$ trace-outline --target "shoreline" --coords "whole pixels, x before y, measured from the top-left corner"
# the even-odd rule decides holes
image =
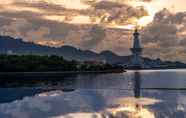
[[[40,74],[38,73],[43,74],[47,74],[45,73],[52,74],[79,74],[83,73],[81,74],[86,73],[119,73],[126,72],[126,70],[106,70],[104,71],[47,71],[41,72],[43,71],[39,72],[41,71],[36,72],[32,71],[34,72],[0,72],[0,76],[2,74]]]
[[[152,71],[156,71],[160,70],[158,71],[174,70],[186,70],[185,68],[181,68],[173,69],[175,68],[159,69],[155,68],[155,69],[153,68],[149,69],[145,68],[147,69],[132,69],[116,70],[99,71],[59,71],[51,72],[53,71],[39,72],[0,72],[0,80],[13,79],[21,79],[19,78],[28,79],[26,78],[31,79],[29,78],[34,79],[43,79],[41,80],[48,79],[53,79],[51,78],[56,79],[54,78],[59,79],[63,79],[63,77],[70,76],[68,77],[72,76],[76,76],[82,74],[82,75],[93,74],[97,75],[100,74],[115,74],[124,73],[128,71],[145,71],[147,70]]]
[[[134,69],[130,69],[126,68],[123,70],[113,70],[97,71],[45,71],[41,72],[43,71],[39,72],[41,71],[26,72],[0,72],[0,77],[1,75],[10,74],[26,74],[24,75],[29,74],[92,74],[107,73],[123,73],[128,71],[128,70],[130,71],[143,70],[141,71],[146,70],[186,70],[186,68],[148,68]]]
[[[109,70],[107,71],[63,71],[49,72],[51,71],[47,72],[48,71],[44,72],[0,72],[0,79],[7,78],[59,78],[63,77],[67,75],[74,76],[72,75],[85,74],[101,74],[116,73],[123,73],[127,71],[125,70]]]
[[[126,72],[128,70],[135,70],[133,71],[138,70],[186,70],[186,68],[143,68],[135,69],[129,68],[125,68]]]

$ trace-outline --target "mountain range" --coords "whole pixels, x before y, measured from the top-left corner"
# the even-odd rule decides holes
[[[132,56],[120,56],[116,54],[111,51],[104,51],[100,53],[96,53],[92,51],[87,50],[83,50],[75,48],[71,46],[67,46],[57,47],[59,48],[53,47],[45,46],[37,44],[30,42],[26,42],[21,39],[16,39],[9,36],[0,36],[0,53],[3,54],[8,54],[6,53],[13,54],[23,54],[28,55],[26,54],[41,55],[55,55],[62,56],[66,59],[68,60],[87,61],[104,61],[111,64],[116,64],[129,65]],[[150,67],[154,66],[155,67],[161,65],[166,65],[173,67],[186,67],[186,64],[179,62],[163,61],[159,59],[155,59],[155,60],[148,58],[143,58],[144,62],[144,64],[149,66]]]
[[[92,60],[101,61],[105,61],[112,64],[117,63],[129,62],[130,58],[130,56],[119,56],[116,54],[110,51],[104,51],[100,53],[96,53],[92,51],[86,50],[82,50],[69,46],[66,45],[58,48],[54,47],[45,46],[37,44],[30,42],[26,42],[21,39],[16,39],[9,36],[0,36],[0,53],[4,53],[21,54],[28,54],[47,55],[55,55],[62,56],[66,59],[69,60],[88,61],[94,61]]]

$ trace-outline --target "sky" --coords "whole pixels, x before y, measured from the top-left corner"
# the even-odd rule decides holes
[[[140,29],[141,37],[141,41],[144,48],[143,55],[153,58],[159,58],[167,60],[177,60],[186,62],[186,13],[185,0],[7,0],[0,3],[0,35],[9,35],[16,38],[22,38],[26,41],[28,41],[43,45],[58,47],[65,45],[70,45],[85,50],[91,50],[96,52],[100,52],[106,50],[110,50],[119,55],[129,55],[132,44],[132,34],[136,26]]]

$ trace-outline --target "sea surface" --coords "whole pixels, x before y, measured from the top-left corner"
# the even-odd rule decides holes
[[[44,78],[40,79],[36,78],[32,79],[24,78],[15,78],[17,79],[9,78],[0,78],[0,118],[186,118],[186,70],[146,70],[134,71],[130,70],[124,73],[90,74],[67,74],[60,78]]]

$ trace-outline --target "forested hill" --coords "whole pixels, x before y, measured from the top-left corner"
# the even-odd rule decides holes
[[[92,51],[86,50],[82,50],[75,48],[71,46],[63,46],[58,48],[45,46],[29,42],[26,42],[21,39],[17,39],[7,36],[0,36],[0,53],[3,54],[7,54],[7,53],[11,54],[22,55],[22,54],[27,55],[44,55],[42,56],[51,55],[62,56],[63,58],[67,60],[86,61],[98,61],[103,62],[103,61],[110,64],[115,64],[130,65],[131,61],[131,56],[119,56],[116,54],[110,51],[104,51],[100,53],[96,53]],[[144,65],[145,65],[148,67],[159,67],[159,66],[167,68],[186,68],[186,64],[185,64],[181,62],[161,61],[163,60],[157,59],[143,58]]]
[[[110,51],[105,51],[100,53],[96,53],[92,51],[86,50],[82,50],[75,48],[71,46],[63,46],[58,48],[45,46],[29,42],[25,42],[21,39],[15,39],[11,37],[7,36],[0,36],[0,53],[6,54],[4,53],[22,54],[26,54],[31,55],[29,54],[38,55],[54,55],[63,56],[65,59],[70,60],[78,60],[82,61],[93,60],[102,61],[106,61],[113,64],[116,63],[128,62],[130,59],[130,57],[128,56],[119,56]]]

